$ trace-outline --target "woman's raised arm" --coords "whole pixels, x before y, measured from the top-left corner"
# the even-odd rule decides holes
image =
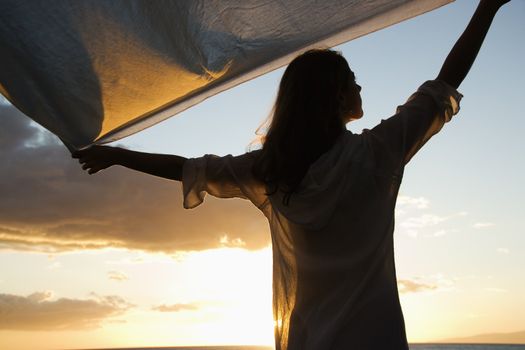
[[[99,171],[114,165],[120,165],[138,171],[164,178],[181,181],[182,177],[182,169],[186,158],[174,155],[156,154],[132,151],[118,147],[100,146],[93,146],[84,150],[80,150],[73,153],[71,157],[79,159],[83,169],[88,171],[89,174],[93,174]]]
[[[502,6],[511,0],[481,0],[474,14],[467,27],[450,52],[443,65],[437,79],[445,82],[457,89],[468,73],[477,55],[495,15],[501,6]]]

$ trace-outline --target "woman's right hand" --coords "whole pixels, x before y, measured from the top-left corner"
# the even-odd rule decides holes
[[[80,164],[82,164],[82,169],[87,170],[88,174],[94,174],[101,170],[105,169],[113,165],[118,164],[119,157],[121,153],[121,149],[113,147],[105,146],[100,146],[96,145],[90,147],[86,149],[76,151],[72,153],[72,157],[78,159]]]

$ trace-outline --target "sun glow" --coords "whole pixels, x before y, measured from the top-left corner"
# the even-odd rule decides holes
[[[195,298],[209,301],[202,309],[203,322],[197,326],[199,335],[205,334],[210,344],[225,343],[252,344],[269,345],[273,343],[273,331],[274,323],[272,315],[271,273],[272,269],[271,251],[269,247],[258,251],[250,251],[243,249],[225,248],[190,254],[184,262],[185,270],[191,271],[194,279],[190,283],[200,296]]]

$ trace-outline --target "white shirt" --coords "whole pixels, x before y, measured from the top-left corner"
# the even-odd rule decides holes
[[[273,306],[276,325],[275,338],[277,350],[363,350],[374,349],[403,350],[408,349],[403,317],[397,289],[393,246],[394,208],[405,165],[417,151],[457,113],[462,95],[442,81],[428,81],[421,86],[395,114],[372,129],[359,134],[344,131],[331,149],[313,163],[302,181],[299,191],[293,194],[288,206],[283,205],[280,192],[267,197],[265,186],[253,177],[251,169],[259,150],[234,157],[230,155],[223,157],[208,155],[186,161],[183,171],[184,208],[193,208],[201,204],[206,193],[223,198],[237,197],[248,199],[261,210],[269,222],[272,240],[273,258]]]

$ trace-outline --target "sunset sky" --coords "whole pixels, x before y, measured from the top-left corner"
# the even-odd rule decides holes
[[[92,177],[83,172],[56,138],[34,124],[4,100],[0,104],[0,349],[83,348],[231,344],[272,344],[273,326],[271,311],[271,250],[267,223],[258,210],[242,200],[219,200],[208,196],[202,206],[192,210],[183,210],[180,184],[115,167]],[[525,44],[525,1],[515,0],[499,12],[472,71],[459,89],[464,95],[460,113],[416,155],[406,169],[397,208],[395,240],[398,278],[408,335],[410,342],[434,341],[485,333],[511,333],[525,330],[525,222],[523,206],[525,195],[525,116],[521,104],[525,99]],[[470,19],[477,1],[461,0],[437,10],[337,47],[348,60],[362,88],[364,119],[348,126],[354,133],[369,128],[391,115],[421,83],[436,76],[446,55]],[[208,153],[221,155],[245,153],[256,129],[269,114],[283,70],[279,69],[214,97],[158,125],[116,143],[131,149],[193,157]]]

